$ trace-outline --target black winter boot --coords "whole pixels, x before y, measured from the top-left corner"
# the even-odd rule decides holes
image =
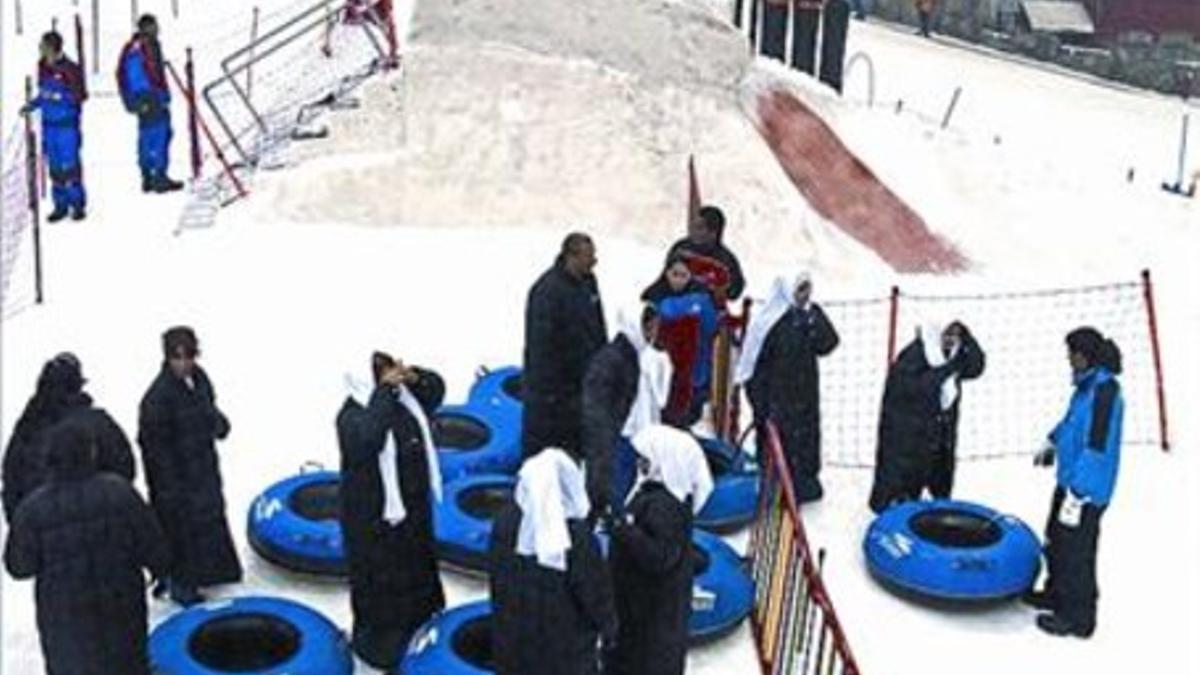
[[[65,207],[56,207],[47,217],[47,223],[56,223],[67,217],[68,213],[68,209]]]

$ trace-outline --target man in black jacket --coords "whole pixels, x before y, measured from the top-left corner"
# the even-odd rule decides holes
[[[985,354],[965,324],[956,321],[943,329],[935,324],[923,326],[918,335],[900,354],[890,368],[885,388],[879,426],[874,480],[869,505],[878,514],[894,503],[919,499],[927,489],[934,498],[948,498],[952,490],[955,464],[961,381],[979,378],[985,367]]]
[[[688,236],[674,243],[670,249],[666,258],[668,266],[672,258],[678,255],[687,260],[695,279],[707,287],[720,307],[725,300],[735,300],[741,296],[746,284],[739,260],[722,242],[726,221],[723,213],[717,206],[707,205],[700,209],[696,218],[689,223]],[[713,264],[728,275],[728,284],[724,289],[715,287],[710,274]]]
[[[607,332],[599,290],[592,271],[596,263],[594,242],[585,234],[575,232],[565,238],[555,264],[538,279],[529,292],[525,312],[525,340],[522,391],[523,402],[522,431],[523,455],[528,457],[547,447],[560,447],[576,455],[580,452],[581,397],[584,376],[591,357],[607,342]]]
[[[45,481],[49,472],[46,463],[45,439],[52,429],[66,420],[78,420],[89,426],[96,440],[96,466],[98,470],[114,473],[132,482],[135,474],[135,466],[130,444],[123,431],[104,410],[93,406],[92,398],[82,391],[85,381],[79,360],[71,353],[61,353],[45,364],[38,379],[37,388],[17,422],[4,457],[2,498],[5,518],[10,522],[20,501]]]
[[[441,483],[428,417],[441,405],[445,388],[442,378],[434,372],[406,365],[386,354],[376,353],[372,358],[372,384],[358,384],[336,417],[341,459],[340,520],[349,565],[353,619],[352,643],[355,653],[376,668],[387,669],[394,665],[414,631],[445,605],[434,549],[432,494],[441,496]]]
[[[609,506],[614,489],[614,462],[620,437],[638,392],[640,371],[640,354],[654,342],[658,325],[658,315],[653,306],[647,305],[642,313],[639,326],[621,326],[616,337],[596,353],[589,366],[584,379],[582,395],[582,452],[587,469],[587,492],[595,514],[603,513]]]
[[[143,567],[160,576],[167,572],[170,553],[153,513],[125,478],[96,470],[96,440],[86,422],[71,419],[55,428],[47,444],[48,481],[27,497],[15,511],[5,550],[5,565],[15,579],[36,578],[35,591],[38,629],[47,672],[77,675],[150,675],[146,645],[147,613]]]
[[[168,587],[172,600],[187,607],[204,600],[197,587],[241,581],[242,569],[228,527],[218,458],[215,443],[226,438],[230,431],[230,423],[217,407],[214,389],[206,373],[196,362],[199,352],[197,339],[191,328],[180,326],[169,329],[163,336],[164,364],[140,404],[138,441],[150,494],[150,501],[169,540],[173,559]]]

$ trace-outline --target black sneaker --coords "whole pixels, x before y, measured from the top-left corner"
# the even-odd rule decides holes
[[[72,210],[70,216],[73,221],[83,221],[86,217],[86,210],[81,207]]]
[[[158,178],[153,184],[153,191],[159,194],[181,190],[184,186],[182,182],[171,179],[165,175]]]
[[[1052,603],[1050,597],[1045,591],[1037,591],[1031,590],[1024,593],[1021,597],[1021,601],[1027,605],[1039,610],[1052,610]]]
[[[1083,627],[1075,624],[1056,614],[1049,613],[1038,616],[1036,623],[1039,629],[1053,636],[1072,636],[1089,639],[1094,631],[1094,626]]]
[[[56,207],[47,217],[47,223],[56,223],[67,217],[68,213],[68,209],[64,207]]]

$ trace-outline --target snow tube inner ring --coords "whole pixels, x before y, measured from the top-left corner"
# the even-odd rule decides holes
[[[508,396],[518,402],[522,401],[522,374],[519,372],[504,378],[501,383],[501,390]]]
[[[435,444],[441,451],[471,451],[481,449],[490,442],[492,434],[488,427],[478,419],[467,415],[450,412],[439,412],[434,416],[432,433]]]
[[[711,473],[714,480],[722,476],[729,474],[732,470],[732,462],[730,458],[718,452],[710,451],[706,448],[704,453]]]
[[[337,479],[308,484],[298,488],[291,495],[288,502],[290,509],[302,518],[311,521],[340,521],[340,504],[339,499],[340,483]]]
[[[956,508],[935,508],[915,513],[909,520],[909,526],[916,535],[932,543],[943,547],[968,549],[987,548],[1000,542],[1004,535],[1001,527],[992,520],[979,514]]]
[[[711,565],[711,557],[708,552],[698,545],[693,540],[692,545],[692,553],[694,564],[694,568],[693,573],[694,577],[698,577],[706,573]]]
[[[485,671],[491,672],[495,670],[492,645],[493,633],[491,617],[490,613],[467,621],[460,625],[453,634],[451,648],[458,657],[475,667]]]
[[[505,484],[486,484],[471,487],[458,494],[457,503],[460,509],[469,515],[480,520],[493,521],[504,508],[513,501],[513,489],[511,485]]]
[[[243,673],[276,667],[285,663],[299,652],[302,639],[300,631],[292,624],[279,617],[259,612],[223,616],[212,619],[201,625],[189,639],[187,648],[190,656],[204,667],[220,672]]]

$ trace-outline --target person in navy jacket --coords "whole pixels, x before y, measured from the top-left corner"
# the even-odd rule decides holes
[[[120,56],[117,74],[118,88],[125,108],[137,116],[139,125],[138,160],[142,175],[142,188],[144,192],[167,192],[181,189],[184,184],[169,178],[167,172],[169,164],[169,150],[172,134],[170,115],[170,94],[161,45],[158,39],[158,25],[155,16],[148,14],[139,17],[137,31],[124,47]]]
[[[58,32],[51,31],[43,35],[39,46],[40,58],[38,69],[38,94],[23,110],[27,113],[37,110],[41,115],[43,149],[48,165],[52,186],[53,212],[46,218],[50,222],[58,222],[70,214],[73,220],[82,220],[86,214],[86,193],[84,188],[80,155],[82,143],[81,120],[82,104],[88,98],[81,68],[63,54],[63,38]]]
[[[1101,518],[1112,498],[1119,466],[1124,403],[1117,377],[1121,372],[1121,353],[1116,344],[1090,326],[1073,330],[1066,339],[1075,388],[1066,415],[1050,434],[1046,446],[1034,461],[1041,466],[1051,466],[1057,461],[1057,483],[1047,524],[1045,553],[1048,573],[1044,589],[1025,595],[1025,601],[1039,609],[1050,610],[1037,618],[1038,627],[1051,635],[1089,638],[1095,629],[1098,592],[1096,577],[1096,558]]]

